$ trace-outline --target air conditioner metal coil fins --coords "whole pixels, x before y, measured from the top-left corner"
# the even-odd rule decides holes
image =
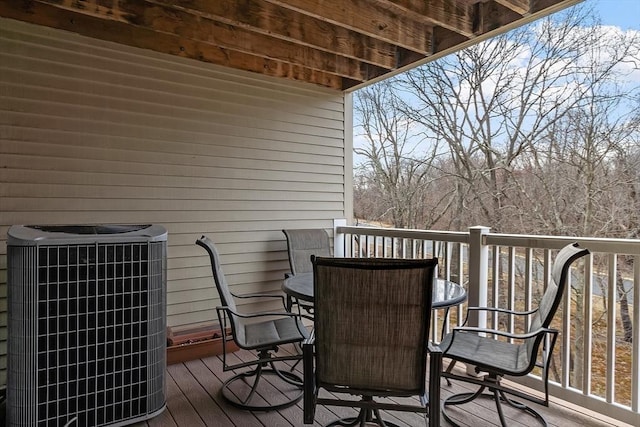
[[[7,399],[8,426],[62,426],[68,423],[75,426],[103,426],[124,425],[150,418],[158,414],[165,406],[166,332],[166,231],[160,226],[133,226],[132,231],[122,231],[122,226],[117,226],[118,233],[88,232],[80,226],[70,226],[70,230],[84,233],[66,233],[64,226],[48,232],[45,227],[14,226],[9,231],[8,259],[9,281],[9,361]]]

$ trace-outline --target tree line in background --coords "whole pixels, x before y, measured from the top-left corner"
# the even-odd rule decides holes
[[[488,225],[496,232],[635,238],[640,234],[640,81],[629,80],[632,71],[638,80],[640,64],[640,39],[637,33],[608,31],[596,24],[592,9],[577,6],[564,12],[445,57],[355,93],[354,106],[356,121],[355,213],[358,218],[383,222],[399,228],[465,230],[472,225]]]
[[[632,238],[640,238],[640,33],[603,27],[588,2],[435,61],[354,93],[355,126],[354,145],[355,162],[354,205],[356,218],[384,223],[394,227],[466,231],[469,226],[484,225],[499,233]],[[622,275],[632,268],[632,260],[619,257],[617,286],[624,343],[631,341],[632,327]],[[574,289],[576,335],[582,332],[580,289]],[[581,355],[574,353],[574,384],[581,384]]]

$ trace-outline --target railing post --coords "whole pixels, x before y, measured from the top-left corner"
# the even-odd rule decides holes
[[[488,298],[488,256],[489,252],[488,247],[484,243],[484,236],[489,233],[490,228],[483,226],[475,226],[469,228],[470,235],[469,246],[469,280],[467,292],[468,292],[468,305],[471,306],[483,307],[487,306]],[[469,326],[486,328],[486,313],[471,312],[469,318]]]
[[[334,241],[333,248],[333,252],[335,257],[345,257],[345,245],[346,247],[345,237],[344,233],[338,233],[337,228],[343,226],[347,226],[347,220],[343,218],[333,219],[333,226],[334,230],[333,237]]]
[[[490,228],[483,226],[475,226],[469,228],[470,235],[469,244],[469,280],[467,292],[468,294],[468,306],[483,307],[487,307],[488,297],[488,247],[484,243],[484,236],[489,233]],[[485,312],[471,311],[468,316],[468,325],[477,327],[486,328],[487,317]],[[466,364],[466,371],[468,375],[475,376],[479,375],[475,370],[474,365]]]

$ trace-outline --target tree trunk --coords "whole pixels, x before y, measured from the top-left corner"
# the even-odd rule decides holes
[[[628,302],[627,293],[624,288],[624,280],[620,271],[618,269],[616,281],[616,285],[618,297],[620,304],[620,316],[623,329],[623,340],[628,343],[632,343],[633,331],[633,325],[631,317],[629,311],[629,306]]]

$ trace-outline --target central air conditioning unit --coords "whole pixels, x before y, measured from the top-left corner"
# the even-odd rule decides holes
[[[165,407],[166,337],[166,270],[167,232],[163,227],[155,225],[113,225],[81,226],[12,226],[8,232],[8,353],[7,426],[74,426],[78,427],[124,425],[148,419],[160,413]]]

